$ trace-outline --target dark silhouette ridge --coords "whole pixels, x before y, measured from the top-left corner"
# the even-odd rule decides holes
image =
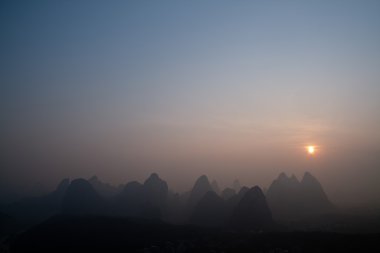
[[[213,190],[206,175],[203,175],[197,179],[190,193],[188,204],[190,208],[193,208],[204,195],[208,192]]]
[[[100,195],[103,197],[104,197],[108,198],[113,196],[120,192],[122,189],[122,187],[121,186],[117,187],[115,187],[107,183],[103,183],[97,176],[93,176],[88,180],[89,182],[98,193]]]
[[[133,219],[127,218],[58,216],[36,226],[16,237],[11,245],[10,252],[15,253],[37,252],[41,253],[88,252],[335,252],[380,252],[380,234],[367,234],[359,235],[315,232],[311,233],[300,232],[276,233],[253,233],[249,231],[228,231],[221,229],[210,229],[191,226],[176,226],[150,220]]]
[[[239,228],[240,224],[245,223],[254,229],[256,220],[247,213],[253,214],[260,220],[266,221],[261,216],[265,209],[266,204],[256,187],[256,198],[252,197],[252,189],[242,186],[237,195],[232,188],[226,188],[220,196],[213,191],[207,177],[203,175],[197,179],[191,191],[180,194],[168,190],[168,184],[153,172],[142,184],[138,182],[129,182],[118,194],[107,197],[98,193],[94,187],[94,182],[103,184],[96,176],[91,179],[92,183],[83,179],[76,179],[70,183],[69,179],[63,180],[51,194],[37,198],[31,198],[26,201],[9,206],[3,209],[4,213],[19,221],[23,219],[33,221],[27,224],[34,225],[54,215],[61,213],[75,215],[100,215],[154,219],[160,219],[175,224],[185,224],[189,222],[197,225],[213,227],[235,224],[233,228]],[[294,217],[306,224],[309,217],[325,213],[331,208],[331,204],[317,179],[307,172],[300,183],[294,175],[288,177],[285,173],[281,173],[277,179],[273,182],[267,194],[267,198],[270,211],[277,220],[288,221],[277,217]],[[294,227],[303,228],[307,226],[298,225]],[[245,214],[242,203],[250,203],[245,205]],[[325,224],[319,220],[317,224]]]
[[[236,194],[227,200],[226,203],[228,216],[231,216],[233,211],[244,196],[245,194],[249,189],[248,187],[244,186],[240,189],[240,190],[238,194]]]
[[[31,197],[22,199],[16,202],[11,204],[4,208],[4,212],[10,216],[15,219],[20,223],[26,226],[36,224],[56,214],[60,213],[61,209],[62,200],[65,193],[69,185],[70,181],[69,179],[63,179],[58,185],[54,191],[50,193],[43,196],[37,197]]]
[[[222,191],[221,195],[224,200],[227,200],[235,196],[236,194],[235,190],[231,188],[228,187],[226,188]]]
[[[124,189],[116,198],[115,205],[116,213],[121,216],[140,217],[156,219],[160,218],[161,214],[159,208],[152,205],[148,200],[144,186],[138,182],[134,181],[127,184]]]
[[[240,191],[238,193],[238,197],[241,199],[245,194],[245,193],[249,191],[249,188],[245,186],[244,186],[242,187],[241,187]]]
[[[154,173],[150,175],[150,176],[144,183],[144,189],[147,199],[147,201],[151,203],[154,206],[160,207],[162,209],[165,205],[167,200],[168,194],[168,186],[166,182],[159,178],[159,176],[155,173]]]
[[[309,216],[317,215],[330,212],[334,209],[323,190],[321,185],[315,177],[313,177],[310,173],[306,172],[301,182],[293,175],[291,177],[287,177],[285,173],[281,173],[276,180],[273,181],[267,192],[267,199],[276,220],[293,220],[305,218]]]
[[[150,220],[97,217],[61,217],[54,217],[40,225],[36,226],[17,237],[11,247],[11,252],[20,253],[33,251],[42,253],[47,252],[378,252],[380,248],[379,240],[380,234],[360,235],[314,232],[310,233],[300,232],[290,233],[253,233],[249,231],[237,231],[232,232],[223,230],[202,228],[191,226],[176,226]]]
[[[167,209],[168,193],[168,187],[166,182],[159,178],[159,177],[156,173],[152,173],[149,178],[145,180],[144,184],[137,182],[131,182],[127,184],[122,192],[116,197],[114,207],[114,213],[117,213],[118,215],[136,217],[142,217],[152,219],[158,219],[162,217],[163,212],[170,213]],[[166,219],[170,219],[167,216]]]
[[[70,184],[63,198],[62,205],[62,212],[66,214],[74,215],[78,215],[99,214],[104,212],[105,204],[99,195],[88,181],[84,179],[74,179]]]
[[[220,197],[213,191],[209,191],[200,200],[195,207],[193,212],[190,218],[190,223],[195,224],[200,226],[213,227],[221,227],[225,222],[227,213],[226,210],[226,206],[224,200]]]
[[[266,199],[261,189],[257,185],[247,191],[236,207],[233,211],[230,223],[232,227],[240,229],[262,229],[273,225],[272,215],[270,210],[267,204]]]
[[[217,193],[219,196],[220,192],[220,189],[217,181],[215,180],[213,180],[211,184],[211,186],[215,193]]]
[[[70,184],[70,179],[66,178],[67,179],[63,179],[59,184],[56,189],[53,193],[54,194],[62,195],[62,197],[69,186]]]
[[[305,173],[301,182],[301,190],[304,194],[303,198],[305,199],[304,203],[307,210],[310,214],[321,214],[331,212],[335,209],[332,204],[329,200],[320,183],[317,179],[308,172]]]

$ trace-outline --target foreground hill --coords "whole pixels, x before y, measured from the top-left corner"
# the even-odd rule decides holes
[[[11,252],[17,253],[32,252],[54,252],[58,253],[63,252],[195,252],[380,252],[380,234],[354,235],[330,233],[260,233],[229,231],[186,226],[171,225],[158,221],[137,219],[100,217],[58,216],[32,228],[18,237],[11,246]]]

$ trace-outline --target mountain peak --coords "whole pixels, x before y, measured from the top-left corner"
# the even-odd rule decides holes
[[[295,183],[299,183],[299,181],[297,177],[293,174],[292,174],[290,178],[291,181]]]
[[[148,177],[154,179],[159,179],[159,175],[157,173],[153,173]]]
[[[101,204],[101,199],[97,192],[94,189],[90,183],[84,179],[80,178],[72,181],[66,191],[63,200],[62,208],[64,213],[75,214],[94,213],[98,212]]]
[[[209,180],[207,176],[206,175],[202,175],[197,179],[196,183],[205,183],[205,182],[209,183]]]
[[[318,182],[318,180],[309,172],[305,172],[303,177],[302,182]]]
[[[144,187],[146,196],[148,201],[152,204],[156,206],[163,206],[167,198],[168,192],[168,186],[166,182],[160,178],[159,178],[158,174],[154,173],[152,173],[148,179],[144,182]]]
[[[288,179],[288,177],[285,172],[281,172],[278,177],[277,179],[280,180],[284,180]]]
[[[260,187],[256,186],[248,190],[238,204],[234,210],[231,220],[231,225],[238,228],[247,229],[256,229],[265,227],[272,224],[273,221],[271,212],[266,201],[266,199]]]
[[[189,200],[189,204],[193,206],[209,191],[213,191],[213,190],[207,176],[205,175],[201,175],[196,181],[191,191]]]
[[[259,186],[255,186],[250,189],[252,192],[253,193],[256,195],[260,195],[264,196],[264,195],[260,187]]]
[[[217,195],[214,191],[208,191],[199,201],[195,206],[192,214],[190,218],[191,223],[203,226],[218,226],[222,225],[225,218],[225,204],[222,198]]]
[[[145,180],[144,185],[146,185],[150,183],[157,182],[157,183],[160,182],[164,182],[159,176],[157,173],[153,173]]]

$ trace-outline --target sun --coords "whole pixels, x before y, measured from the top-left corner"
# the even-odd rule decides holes
[[[306,147],[308,154],[313,155],[315,152],[315,146],[308,146]]]

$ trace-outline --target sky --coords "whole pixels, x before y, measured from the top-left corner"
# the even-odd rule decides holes
[[[320,180],[331,199],[337,203],[360,203],[380,205],[380,68],[380,2],[367,0],[275,1],[144,1],[0,1],[0,147],[1,155],[0,184],[2,189],[20,188],[29,189],[38,183],[51,188],[63,178],[89,177],[96,174],[103,180],[118,184],[133,180],[143,181],[151,172],[158,172],[174,190],[188,190],[199,175],[206,174],[226,187],[237,177],[244,185],[268,187],[272,180],[282,171],[301,177],[308,170]],[[314,145],[318,148],[314,156],[307,155],[306,145]]]

